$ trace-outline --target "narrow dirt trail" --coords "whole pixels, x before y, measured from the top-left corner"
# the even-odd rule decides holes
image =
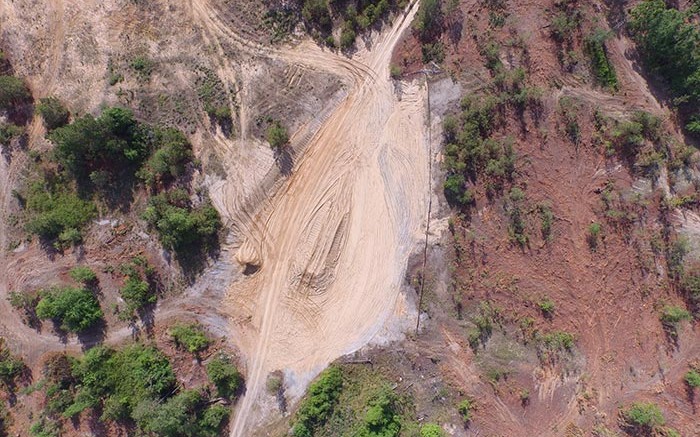
[[[416,85],[407,85],[400,100],[396,97],[388,69],[392,51],[401,34],[410,24],[418,6],[418,1],[373,43],[372,51],[361,52],[350,59],[304,44],[278,55],[291,62],[332,71],[353,81],[348,96],[321,127],[288,180],[269,202],[270,206],[253,217],[261,234],[247,235],[238,255],[239,261],[254,260],[260,264],[260,270],[253,276],[232,286],[227,308],[234,319],[244,307],[250,310],[250,323],[241,328],[249,339],[241,344],[249,362],[246,394],[242,400],[231,430],[231,436],[248,436],[259,420],[254,409],[268,373],[280,369],[285,371],[290,396],[298,397],[308,381],[334,359],[365,345],[378,333],[395,310],[410,250],[420,239],[429,195],[428,166],[429,159],[425,131],[424,91]]]

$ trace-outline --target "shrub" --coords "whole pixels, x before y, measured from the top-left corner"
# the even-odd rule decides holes
[[[229,398],[233,397],[242,385],[243,380],[237,368],[226,355],[219,354],[207,364],[207,375],[217,389],[218,395],[225,398]]]
[[[343,380],[340,368],[331,366],[321,374],[317,380],[313,383],[309,387],[306,399],[303,400],[296,415],[295,422],[292,429],[292,434],[296,437],[310,437],[314,435],[314,431],[325,423],[331,415],[337,403],[342,390]]]
[[[202,326],[198,324],[189,324],[187,325],[179,324],[170,329],[170,335],[173,339],[176,345],[181,348],[185,348],[189,353],[197,354],[205,349],[209,346],[210,342],[206,335]]]
[[[41,319],[52,319],[60,323],[61,329],[71,332],[81,332],[93,326],[102,319],[103,314],[98,301],[90,291],[81,288],[63,287],[55,287],[42,293],[42,297],[37,304],[36,311],[37,316]]]
[[[457,407],[459,413],[465,423],[469,422],[471,419],[473,410],[475,409],[475,404],[473,400],[469,398],[460,401]]]
[[[692,318],[691,314],[684,308],[676,306],[670,306],[668,305],[663,308],[660,318],[665,330],[674,337],[677,336],[677,332],[679,324],[684,321],[689,320]]]
[[[420,430],[420,437],[444,437],[444,433],[442,428],[438,425],[433,423],[427,423],[422,426]]]
[[[60,188],[54,188],[41,180],[31,183],[27,195],[27,201],[26,206],[31,214],[26,228],[29,233],[34,234],[48,241],[56,240],[59,247],[80,242],[82,238],[81,231],[85,226],[96,214],[96,209],[93,203],[81,199],[75,194]]]
[[[49,133],[48,138],[55,144],[54,155],[57,161],[73,176],[81,183],[88,184],[91,180],[100,178],[111,180],[117,175],[131,175],[149,154],[153,133],[136,121],[132,111],[122,108],[106,108],[98,118],[86,115],[77,119],[69,125],[57,128]],[[103,188],[93,183],[92,185]]]
[[[433,40],[441,33],[444,20],[444,16],[440,0],[427,0],[421,2],[419,9],[414,20],[413,28],[416,30],[421,41],[425,42]]]
[[[19,137],[24,134],[25,131],[24,127],[18,126],[14,124],[10,123],[0,123],[0,144],[8,144],[15,138]]]
[[[551,236],[552,228],[554,220],[554,215],[548,203],[542,203],[537,206],[540,217],[541,223],[541,227],[540,227],[542,238],[546,240],[550,240]]]
[[[49,131],[63,126],[67,124],[69,120],[69,112],[56,97],[48,97],[40,99],[39,103],[36,107],[36,112],[42,116],[44,124]]]
[[[6,75],[0,75],[0,110],[5,110],[9,109],[15,105],[31,98],[31,94],[23,81],[17,77]]]
[[[538,304],[538,306],[543,314],[547,317],[551,317],[554,313],[555,309],[555,305],[553,301],[552,300],[548,298],[543,298]]]
[[[143,217],[158,233],[161,242],[165,248],[181,253],[187,250],[189,251],[211,247],[222,225],[218,212],[208,201],[197,207],[193,207],[186,191],[177,189],[151,197]]]
[[[602,85],[615,91],[618,86],[618,79],[613,64],[609,61],[607,51],[605,47],[605,42],[611,34],[601,29],[596,29],[593,33],[586,38],[585,45],[586,51],[591,59],[591,64],[594,75],[597,81]]]
[[[140,403],[134,410],[133,416],[141,429],[159,436],[172,437],[219,437],[221,426],[228,416],[228,409],[220,405],[206,406],[207,400],[199,390],[185,390],[162,403],[152,400]]]
[[[700,387],[700,372],[694,369],[691,369],[685,374],[684,379],[685,383],[692,389]]]
[[[14,356],[7,347],[3,338],[0,338],[0,381],[7,386],[12,384],[15,380],[18,377],[23,373],[26,368],[26,366],[20,357]]]
[[[623,418],[629,427],[644,432],[651,432],[664,425],[665,423],[665,419],[659,407],[652,403],[638,402],[632,404],[629,408],[622,413]]]
[[[340,38],[340,47],[345,50],[348,49],[354,45],[356,37],[356,34],[353,22],[348,20],[344,22]]]
[[[598,238],[600,235],[602,229],[600,223],[591,223],[588,228],[587,239],[589,247],[592,251],[596,251],[598,247]]]
[[[152,185],[158,182],[167,182],[183,174],[185,170],[185,165],[192,159],[191,147],[190,143],[182,132],[171,128],[156,130],[155,137],[155,142],[159,147],[144,164],[137,174],[146,184]]]
[[[398,436],[401,428],[400,417],[396,412],[396,407],[397,397],[388,387],[384,387],[369,403],[369,408],[366,412],[362,426],[357,434],[358,437],[373,437],[377,436],[386,437],[394,437]]]
[[[94,271],[88,267],[84,266],[76,266],[70,270],[69,274],[71,278],[75,281],[85,285],[93,284],[97,281],[97,277]]]
[[[327,0],[304,0],[302,11],[302,15],[308,26],[314,28],[324,31],[329,31],[331,27],[332,23],[328,7]]]
[[[120,295],[127,304],[126,313],[128,316],[132,316],[134,312],[142,309],[146,306],[157,303],[157,295],[154,288],[153,280],[154,270],[144,258],[136,257],[131,262],[123,264],[120,268],[122,272],[126,277],[124,284],[120,290]]]
[[[171,393],[176,381],[169,361],[157,348],[135,344],[117,351],[101,346],[94,347],[86,352],[82,359],[76,361],[73,367],[73,374],[80,382],[80,388],[76,396],[76,404],[83,409],[93,406],[101,405],[103,411],[102,420],[119,420],[131,417],[132,411],[141,403],[158,399]]]
[[[149,80],[155,66],[152,60],[144,56],[138,56],[133,59],[130,63],[130,67],[134,70],[140,80]]]
[[[288,134],[286,128],[283,127],[279,121],[274,121],[268,128],[266,133],[266,137],[268,142],[272,148],[276,149],[280,148],[288,143],[289,139]]]

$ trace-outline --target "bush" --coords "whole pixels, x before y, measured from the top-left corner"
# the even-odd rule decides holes
[[[98,301],[90,291],[81,288],[63,287],[56,287],[42,293],[42,297],[37,304],[36,311],[37,316],[41,319],[52,319],[60,323],[61,329],[71,332],[80,332],[90,328],[102,319],[103,314]]]
[[[596,251],[598,247],[598,239],[600,235],[602,228],[599,223],[591,223],[588,228],[587,239],[589,247],[592,251]]]
[[[665,423],[665,419],[659,407],[652,403],[637,402],[632,404],[629,408],[622,413],[624,419],[628,426],[636,430],[644,432],[651,432],[664,425]]]
[[[237,393],[243,382],[241,375],[236,367],[227,356],[220,354],[211,360],[206,367],[208,376],[217,389],[218,395],[225,398],[231,398]]]
[[[31,98],[31,94],[23,81],[17,77],[6,75],[0,75],[0,110],[6,110],[11,108],[15,105],[27,100]]]
[[[26,368],[26,366],[21,358],[13,355],[7,347],[3,338],[0,338],[0,380],[5,386],[12,385],[16,379],[23,373]]]
[[[551,317],[554,313],[555,309],[555,305],[553,301],[552,300],[548,298],[543,298],[538,304],[538,306],[543,314],[547,317]]]
[[[433,423],[427,423],[422,426],[420,430],[420,437],[444,437],[444,433],[442,428],[438,425]]]
[[[700,99],[700,54],[697,49],[697,44],[700,39],[700,32],[695,21],[695,11],[691,8],[685,12],[666,5],[665,0],[644,0],[631,10],[629,28],[646,65],[652,72],[658,75],[667,83],[673,94],[676,104],[684,106],[688,110],[683,115],[698,116],[697,104]]]
[[[304,0],[302,11],[303,18],[310,27],[318,29],[325,32],[330,31],[332,23],[328,7],[327,0]]]
[[[133,411],[139,404],[151,400],[157,400],[171,393],[176,381],[169,361],[157,348],[134,344],[118,351],[101,346],[94,347],[86,352],[82,359],[76,361],[73,367],[73,374],[80,382],[80,388],[76,396],[77,412],[92,406],[101,406],[103,411],[102,420],[121,420],[131,417]]]
[[[398,436],[401,428],[400,417],[396,412],[396,405],[397,397],[388,387],[381,390],[369,403],[369,408],[365,415],[363,425],[357,434],[358,437],[394,437]]]
[[[472,412],[475,408],[475,404],[473,400],[469,398],[463,400],[458,404],[457,409],[464,422],[466,423],[470,421],[472,416]]]
[[[67,124],[69,120],[69,112],[61,103],[57,98],[53,97],[41,98],[36,108],[36,112],[42,116],[44,124],[49,131],[63,126]]]
[[[157,302],[157,295],[152,284],[154,271],[145,259],[136,256],[131,262],[123,264],[120,268],[126,279],[120,290],[120,295],[127,304],[126,313],[128,316],[132,316],[134,312],[142,309]]]
[[[279,121],[275,121],[268,127],[266,135],[267,140],[272,148],[276,149],[280,148],[288,143],[289,139],[288,134],[286,128],[283,127]]]
[[[421,41],[426,42],[434,40],[442,31],[444,20],[444,16],[440,0],[426,0],[421,2],[420,6],[414,21],[413,27],[416,31]]]
[[[183,174],[185,170],[185,165],[192,159],[191,145],[183,133],[177,130],[171,128],[156,130],[155,142],[159,147],[144,164],[137,174],[146,184],[152,185],[158,182],[167,182]]]
[[[75,281],[80,283],[84,285],[88,285],[93,284],[97,281],[97,277],[94,271],[88,267],[84,266],[76,266],[70,270],[69,274],[71,278]]]
[[[173,327],[170,331],[170,335],[173,339],[178,348],[185,348],[189,353],[196,354],[203,351],[209,346],[210,342],[206,335],[202,326],[198,324],[191,324],[187,325],[179,324]]]
[[[81,231],[85,226],[96,214],[96,209],[93,203],[81,199],[75,194],[61,188],[55,188],[41,180],[31,183],[27,195],[26,206],[31,215],[26,226],[27,231],[48,241],[57,240],[57,245],[62,247],[67,244],[74,244],[80,242],[82,238]]]
[[[605,41],[609,38],[610,34],[602,29],[597,29],[591,35],[586,38],[585,45],[586,52],[591,59],[591,64],[594,75],[598,83],[613,90],[617,90],[618,86],[618,79],[613,64],[609,61],[607,51],[605,47]]]
[[[206,406],[207,400],[199,390],[185,390],[162,403],[152,400],[140,403],[134,411],[133,416],[141,429],[159,436],[172,437],[219,437],[221,426],[228,416],[229,412],[225,407],[218,405]]]
[[[10,123],[0,123],[0,144],[9,144],[13,139],[23,135],[25,131],[24,127],[18,126],[14,124]]]
[[[693,370],[690,370],[685,374],[684,379],[685,383],[687,384],[689,388],[694,389],[700,387],[700,374],[697,370],[691,369]]]
[[[197,207],[193,207],[186,191],[177,189],[160,194],[151,198],[143,217],[158,233],[160,240],[164,247],[182,254],[184,252],[212,247],[222,224],[217,211],[208,201]]]
[[[56,159],[68,172],[82,183],[87,183],[101,175],[109,180],[125,172],[132,173],[149,154],[152,132],[137,123],[131,110],[120,108],[106,108],[98,118],[86,115],[77,119],[71,124],[55,129],[49,133],[48,138],[55,144],[54,153]]]
[[[292,428],[292,434],[296,437],[310,437],[314,435],[314,431],[325,423],[332,413],[337,403],[342,390],[343,380],[340,368],[331,366],[321,374],[317,380],[309,387],[306,399],[303,400],[296,415],[295,422]]]
[[[676,337],[679,324],[684,321],[689,320],[692,318],[691,314],[684,308],[676,306],[670,306],[668,305],[663,308],[660,318],[665,330],[672,336]]]

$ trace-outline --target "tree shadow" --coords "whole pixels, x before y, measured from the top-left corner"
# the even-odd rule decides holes
[[[78,339],[81,345],[82,350],[85,351],[89,349],[102,343],[106,337],[107,327],[105,320],[103,318],[96,322],[92,327],[85,331],[76,333]]]
[[[291,175],[294,167],[294,157],[290,147],[281,147],[276,149],[274,153],[276,158],[275,162],[283,176],[287,177]]]

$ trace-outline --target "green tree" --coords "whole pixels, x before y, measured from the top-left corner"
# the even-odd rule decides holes
[[[60,323],[61,329],[71,332],[81,332],[93,326],[102,319],[103,314],[98,301],[90,291],[81,288],[65,287],[55,287],[42,293],[43,297],[39,301],[36,308],[36,313],[39,318],[44,319],[53,319]]]
[[[67,124],[69,120],[69,112],[56,97],[49,97],[40,99],[39,103],[36,107],[36,112],[42,116],[44,124],[49,131],[63,126]]]
[[[438,425],[433,423],[427,423],[421,427],[420,434],[421,437],[444,437],[444,432],[442,428]]]
[[[635,402],[628,409],[623,412],[623,416],[628,426],[638,431],[649,433],[657,429],[665,424],[665,419],[659,407],[652,403],[640,402]]]
[[[225,398],[230,398],[234,396],[243,382],[243,379],[235,365],[233,364],[227,355],[219,354],[208,363],[206,369],[209,378],[217,389],[218,395]]]
[[[138,176],[148,184],[152,185],[158,182],[167,182],[179,176],[184,173],[186,164],[191,160],[192,156],[190,143],[182,132],[171,128],[158,130],[157,129],[155,143],[160,146],[149,158],[138,172]]]
[[[700,387],[700,372],[694,369],[690,369],[686,374],[685,373],[684,380],[688,386],[689,388],[694,389]]]
[[[211,343],[207,337],[202,326],[198,324],[179,324],[174,326],[170,330],[170,335],[178,347],[186,349],[189,352],[193,354],[197,354],[205,350]]]
[[[266,134],[267,140],[271,147],[277,149],[287,144],[289,140],[289,137],[286,128],[278,121],[274,121],[268,128]]]
[[[11,108],[15,105],[31,98],[31,94],[23,81],[17,77],[6,75],[0,75],[0,110],[6,110]]]
[[[340,368],[335,366],[331,366],[323,372],[315,382],[311,384],[308,390],[306,399],[303,400],[297,412],[292,430],[293,437],[310,437],[314,435],[315,430],[321,426],[330,418],[337,403],[342,390],[343,382],[343,377]]]
[[[80,283],[86,285],[94,284],[97,280],[97,276],[94,271],[90,268],[86,266],[76,266],[70,270],[69,274],[71,278],[75,281]]]
[[[157,230],[161,242],[165,248],[180,252],[193,249],[210,247],[222,226],[220,216],[214,207],[209,203],[204,203],[197,207],[193,207],[185,190],[177,189],[157,195],[151,198],[143,216],[146,221]]]
[[[420,39],[424,42],[432,41],[434,39],[441,33],[444,22],[444,16],[440,0],[425,0],[420,3],[419,9],[415,18],[413,26],[418,33]]]

